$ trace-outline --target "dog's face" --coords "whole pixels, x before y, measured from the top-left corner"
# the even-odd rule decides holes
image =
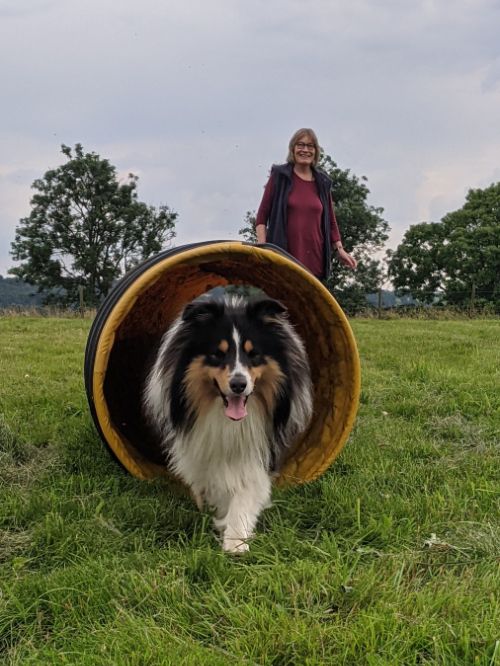
[[[239,421],[247,417],[247,404],[249,400],[258,400],[270,414],[283,384],[286,359],[279,330],[280,318],[284,317],[285,309],[278,301],[265,299],[249,303],[237,302],[233,305],[216,301],[200,301],[189,304],[185,309],[182,316],[189,332],[188,342],[185,348],[185,359],[184,384],[186,397],[198,414],[212,407],[216,401],[229,419]]]

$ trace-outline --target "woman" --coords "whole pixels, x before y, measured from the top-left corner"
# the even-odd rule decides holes
[[[333,245],[342,264],[352,269],[356,268],[358,262],[343,247],[333,207],[331,192],[332,183],[329,177],[317,167],[320,156],[320,150],[316,134],[312,129],[302,128],[293,135],[289,144],[289,151],[286,164],[273,166],[256,218],[256,230],[258,243],[270,242],[287,251],[304,265],[319,279],[326,279],[330,271],[331,253]]]

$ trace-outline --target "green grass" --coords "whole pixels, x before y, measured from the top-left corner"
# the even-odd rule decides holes
[[[495,321],[353,321],[362,361],[363,385],[359,417],[347,447],[328,473],[312,484],[276,492],[274,505],[263,516],[249,554],[243,557],[224,556],[212,532],[209,516],[198,513],[188,499],[175,494],[163,482],[144,483],[127,475],[111,460],[96,434],[87,409],[82,378],[83,355],[89,321],[11,317],[0,321],[0,662],[11,665],[70,664],[100,665],[209,664],[250,664],[485,665],[500,664],[500,606],[499,323]]]

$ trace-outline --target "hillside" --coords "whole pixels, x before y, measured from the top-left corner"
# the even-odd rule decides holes
[[[4,277],[0,275],[0,308],[4,308],[14,306],[38,306],[42,304],[42,298],[35,287],[20,280],[18,278]]]

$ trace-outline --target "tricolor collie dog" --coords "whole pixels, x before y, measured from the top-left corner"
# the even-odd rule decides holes
[[[284,451],[307,427],[312,414],[312,396],[309,366],[304,344],[288,320],[286,310],[279,302],[266,298],[250,301],[227,295],[220,301],[202,297],[189,304],[164,335],[144,387],[143,408],[146,419],[153,426],[161,440],[170,468],[190,488],[199,508],[206,502],[214,511],[214,523],[221,536],[223,549],[230,552],[245,552],[260,513],[270,503],[272,474],[279,471]]]

